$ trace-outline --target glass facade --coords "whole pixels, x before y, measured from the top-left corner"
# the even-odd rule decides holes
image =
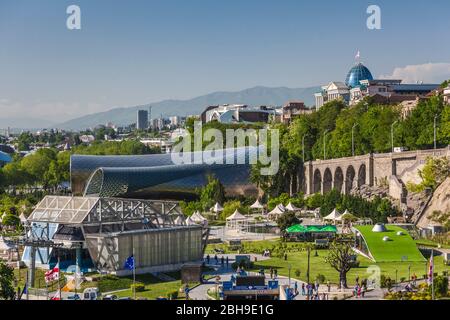
[[[353,67],[352,68],[347,75],[345,83],[348,87],[354,88],[360,86],[360,81],[365,80],[373,80],[373,77],[371,73],[367,67],[360,63],[359,63]]]

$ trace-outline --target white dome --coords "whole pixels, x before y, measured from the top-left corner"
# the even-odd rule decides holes
[[[386,232],[387,230],[384,224],[380,223],[378,223],[373,227],[372,232]]]

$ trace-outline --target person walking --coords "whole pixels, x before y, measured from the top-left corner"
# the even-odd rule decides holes
[[[225,262],[223,255],[221,258],[221,262],[222,268],[224,266]]]
[[[277,273],[278,273],[277,269],[274,269],[274,278],[277,279]]]
[[[315,283],[315,287],[317,294],[319,291],[319,283],[318,279],[316,279]]]
[[[207,264],[210,264],[210,255],[208,254],[206,258]]]
[[[229,258],[227,255],[226,260],[226,266],[228,269],[229,265]]]
[[[273,277],[274,271],[272,267],[270,269],[270,278],[273,279]]]
[[[218,258],[217,253],[214,258],[217,266],[218,263]]]
[[[327,282],[327,289],[328,293],[329,293],[331,289],[331,285],[329,279]]]
[[[298,295],[298,285],[296,281],[294,284],[294,291],[295,295]]]
[[[301,287],[302,292],[302,296],[305,296],[306,292],[305,291],[305,283],[302,283],[302,289]]]

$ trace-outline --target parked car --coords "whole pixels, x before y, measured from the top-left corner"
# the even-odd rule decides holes
[[[83,292],[83,300],[97,300],[101,298],[101,294],[98,288],[94,287],[90,288],[86,288]]]
[[[68,296],[67,299],[68,300],[81,300],[80,296],[77,294],[73,294],[75,295]]]
[[[108,294],[107,296],[106,294],[103,298],[103,300],[118,300],[118,297],[116,295],[112,294]]]

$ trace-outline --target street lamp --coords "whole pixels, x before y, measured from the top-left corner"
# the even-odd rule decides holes
[[[355,154],[354,141],[354,129],[360,124],[356,123],[355,123],[352,128],[352,155],[354,158]]]
[[[437,113],[434,117],[434,148],[436,151],[437,147],[437,120],[438,116]]]
[[[331,130],[328,129],[326,130],[325,130],[324,134],[324,138],[322,139],[324,139],[323,143],[324,147],[324,160],[326,160],[326,137],[327,133]]]
[[[289,275],[289,288],[291,288],[291,271],[292,265],[290,264],[288,265]]]
[[[391,140],[392,154],[394,151],[394,129],[395,123],[396,125],[399,121],[398,120],[396,121],[393,123],[392,122],[391,129]]]
[[[309,134],[305,134],[302,138],[302,159],[304,163],[305,161],[305,139],[308,135]]]

